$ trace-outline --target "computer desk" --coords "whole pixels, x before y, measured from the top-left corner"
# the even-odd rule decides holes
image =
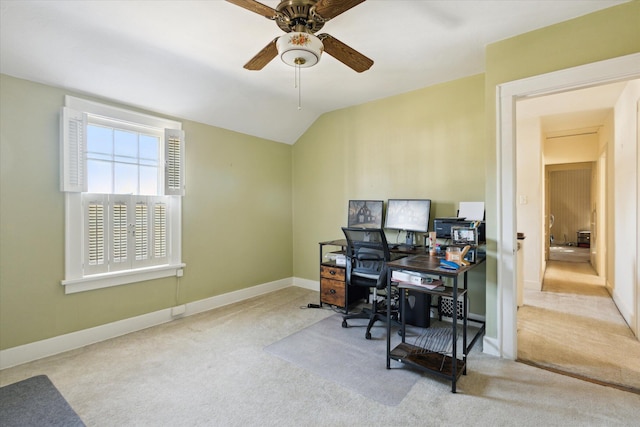
[[[467,346],[467,333],[468,321],[467,317],[468,303],[466,296],[468,288],[468,272],[483,262],[486,258],[478,258],[475,263],[463,266],[456,270],[443,269],[440,265],[440,258],[426,254],[420,254],[406,257],[387,263],[390,271],[387,286],[387,318],[391,319],[391,286],[397,286],[401,291],[401,311],[403,312],[405,297],[403,290],[407,289],[432,295],[451,297],[453,302],[452,317],[452,357],[424,351],[429,349],[415,346],[405,342],[405,323],[403,318],[401,331],[402,343],[391,350],[391,322],[387,322],[387,369],[391,369],[390,362],[393,359],[416,368],[452,380],[452,392],[456,393],[456,383],[461,374],[466,374],[466,365],[467,355],[473,347],[478,338],[484,334],[485,326],[483,322],[478,322],[483,324]],[[452,279],[452,286],[443,290],[429,289],[423,286],[403,282],[393,283],[391,277],[394,270],[410,271]],[[459,296],[464,296],[463,301],[462,321],[463,325],[462,336],[463,352],[461,360],[457,358],[457,327],[458,323],[457,302]],[[462,277],[462,288],[458,288],[458,280]],[[450,363],[440,363],[444,360]]]
[[[319,304],[321,307],[326,304],[340,308],[344,310],[345,314],[349,312],[349,306],[356,301],[361,299],[368,298],[369,290],[363,287],[357,287],[353,289],[347,289],[346,284],[346,270],[345,265],[338,264],[334,261],[325,260],[325,250],[332,252],[331,248],[342,254],[346,251],[347,243],[346,239],[339,239],[319,242],[320,290],[320,299]],[[393,260],[406,256],[420,254],[424,254],[426,249],[423,246],[411,247],[401,244],[393,243],[388,245]]]

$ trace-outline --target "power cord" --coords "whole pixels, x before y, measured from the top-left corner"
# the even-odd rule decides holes
[[[299,307],[301,309],[317,309],[324,308],[319,305],[321,304],[319,304],[310,303],[305,306],[304,305]]]

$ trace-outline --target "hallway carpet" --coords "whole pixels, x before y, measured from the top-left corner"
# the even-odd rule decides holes
[[[549,259],[553,261],[585,262],[588,263],[590,259],[590,248],[578,247],[574,245],[573,246],[565,245],[551,245],[549,249]]]
[[[524,304],[518,311],[518,360],[566,374],[640,393],[640,344],[622,317],[606,289],[589,263],[548,261],[542,291],[525,290]]]

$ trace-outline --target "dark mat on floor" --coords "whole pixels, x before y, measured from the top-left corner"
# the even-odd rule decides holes
[[[3,427],[18,426],[22,427],[29,426],[59,426],[72,427],[85,425],[79,417],[52,383],[46,375],[39,375],[0,388],[0,423]]]

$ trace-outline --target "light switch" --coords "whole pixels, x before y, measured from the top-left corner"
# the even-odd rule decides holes
[[[521,204],[523,205],[528,203],[528,199],[527,196],[523,195],[520,195],[519,198],[519,204]]]

